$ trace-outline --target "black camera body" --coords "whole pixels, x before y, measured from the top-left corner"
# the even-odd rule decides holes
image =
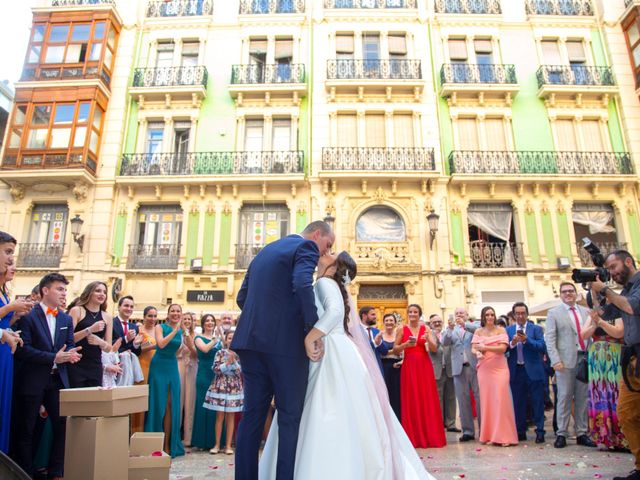
[[[604,266],[605,258],[600,250],[587,236],[582,239],[583,243],[583,248],[590,254],[592,262],[596,268],[592,269],[573,269],[571,278],[575,282],[585,285],[588,283],[599,280],[605,283],[610,280],[610,275],[608,271]]]

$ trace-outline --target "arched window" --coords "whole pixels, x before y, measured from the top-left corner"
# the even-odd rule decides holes
[[[403,220],[395,211],[388,207],[382,206],[376,206],[368,209],[359,217],[356,223],[356,240],[364,242],[397,242],[406,240],[406,235],[405,226]]]

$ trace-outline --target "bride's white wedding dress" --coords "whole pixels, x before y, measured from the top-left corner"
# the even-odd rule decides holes
[[[309,379],[299,433],[295,469],[295,480],[435,480],[425,469],[390,406],[384,391],[384,401],[371,376],[380,374],[376,363],[372,375],[354,341],[346,333],[343,326],[344,302],[337,284],[329,278],[320,278],[315,285],[316,301],[319,319],[314,327],[326,333],[324,340],[324,355],[320,362],[310,362]],[[260,462],[259,480],[275,480],[276,466],[278,443],[278,429],[276,412]],[[351,335],[362,335],[359,322],[351,321],[350,330]]]

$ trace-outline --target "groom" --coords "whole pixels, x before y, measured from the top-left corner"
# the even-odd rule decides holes
[[[237,304],[242,310],[231,346],[239,356],[244,380],[244,409],[237,436],[235,480],[253,480],[258,478],[258,454],[269,405],[274,394],[278,413],[279,439],[277,465],[277,480],[293,480],[299,426],[307,387],[309,365],[307,355],[316,356],[321,352],[305,352],[304,337],[318,320],[312,283],[319,257],[331,250],[335,237],[329,225],[321,220],[308,225],[300,235],[290,235],[265,246],[250,264],[237,298]]]

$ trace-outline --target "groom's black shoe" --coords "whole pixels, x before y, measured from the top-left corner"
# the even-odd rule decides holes
[[[472,441],[475,439],[474,436],[466,434],[463,434],[463,435],[459,437],[459,441],[462,442]]]

